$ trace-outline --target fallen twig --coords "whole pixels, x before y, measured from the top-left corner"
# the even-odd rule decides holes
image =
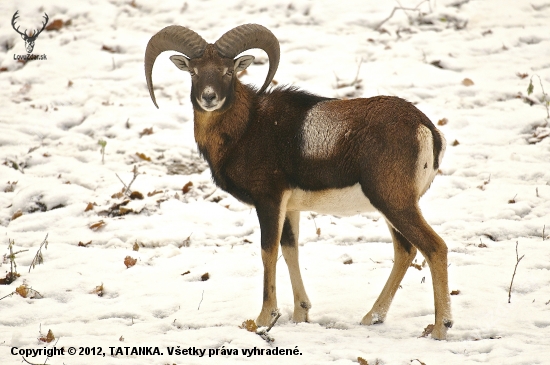
[[[516,258],[517,260],[514,271],[511,281],[509,290],[509,294],[508,303],[511,303],[511,295],[512,287],[518,264],[523,259],[525,255],[523,255],[520,257],[519,258],[518,247],[518,242],[516,242]]]
[[[139,172],[136,165],[134,165],[133,170],[133,177],[131,181],[127,186],[118,175],[118,174],[114,173],[124,186],[126,188],[124,192],[124,195],[128,195],[128,193],[130,190],[130,188],[133,183],[136,179],[139,174]]]
[[[543,86],[541,77],[538,75],[532,75],[530,79],[530,82],[528,86],[528,90],[527,91],[529,96],[533,91],[534,87],[532,81],[533,77],[536,76],[538,77],[540,85],[542,90],[543,98],[542,102],[546,109],[547,115],[546,119],[550,119],[550,100],[548,100],[548,96],[545,91]]]
[[[17,293],[14,291],[12,292],[11,293],[4,296],[5,297],[0,298],[0,300],[2,300],[6,298],[14,295],[15,294]]]
[[[423,3],[428,2],[429,4],[429,0],[422,0],[417,6],[413,8],[409,8],[400,6],[395,7],[392,11],[389,16],[382,21],[375,27],[374,26],[374,30],[378,30],[383,24],[393,17],[393,16],[397,10],[410,11],[418,11],[420,14],[420,10],[418,9]]]
[[[34,363],[29,362],[24,356],[22,356],[23,360],[24,361],[28,364],[33,365],[46,365],[47,362],[50,357],[46,357],[45,361],[44,362],[40,364]],[[55,348],[56,347],[58,342],[59,342],[59,340],[58,338],[53,347]]]
[[[204,293],[204,289],[201,296],[201,301],[199,303],[197,310],[201,309],[200,308],[201,302],[202,304]]]
[[[355,85],[360,83],[361,81],[359,78],[359,74],[361,66],[364,61],[363,58],[360,58],[358,65],[356,74],[354,79],[350,82],[341,82],[335,72],[336,82],[336,88],[338,89],[346,87],[355,86]]]
[[[259,329],[255,332],[267,342],[274,342],[275,340],[274,338],[268,335],[268,333],[272,328],[280,317],[281,316],[280,311],[279,313],[278,310],[276,315],[267,329]]]

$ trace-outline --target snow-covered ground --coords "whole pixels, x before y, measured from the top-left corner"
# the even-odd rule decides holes
[[[106,356],[54,356],[46,364],[355,364],[362,358],[370,364],[550,364],[550,136],[550,126],[541,85],[550,93],[550,3],[546,0],[520,1],[475,0],[401,1],[403,7],[419,9],[423,12],[397,10],[391,19],[379,26],[397,4],[390,1],[237,1],[49,0],[23,2],[11,0],[0,2],[0,256],[6,255],[0,270],[1,279],[10,271],[8,243],[13,239],[16,265],[20,277],[9,285],[0,285],[0,364],[20,364],[24,359],[11,353],[23,349],[101,347]],[[434,319],[430,270],[409,269],[384,324],[366,327],[358,324],[381,291],[392,265],[393,252],[389,232],[377,213],[343,218],[302,213],[300,248],[302,272],[312,306],[309,323],[292,323],[293,300],[286,265],[279,259],[277,276],[279,305],[282,316],[269,334],[276,340],[270,345],[259,336],[238,327],[244,321],[258,316],[262,297],[262,270],[259,242],[260,233],[255,212],[212,185],[209,169],[199,156],[193,139],[189,76],[172,66],[167,53],[158,58],[153,74],[160,110],[153,107],[144,80],[143,57],[148,38],[168,24],[189,26],[211,42],[236,25],[253,22],[269,27],[281,42],[281,62],[274,80],[333,97],[400,96],[416,104],[444,133],[449,144],[440,172],[420,203],[427,220],[448,244],[450,285],[455,324],[445,342],[419,336]],[[23,41],[9,24],[17,9],[21,29],[39,27],[45,11],[51,22],[63,20],[62,28],[39,34],[33,53],[47,56],[47,60],[18,63],[13,55],[26,54]],[[110,347],[159,347],[162,356],[111,355]],[[298,355],[243,355],[242,349],[274,349],[299,349]],[[262,85],[268,65],[251,66],[242,81]],[[132,179],[134,165],[139,173],[130,188],[145,197],[127,202],[118,194]],[[168,347],[205,349],[205,356],[169,355]],[[24,284],[41,294],[42,298],[24,298],[17,294],[3,298]],[[43,263],[28,270],[46,234],[48,246],[42,249]],[[508,292],[516,263],[516,244],[521,260],[517,266],[509,305]],[[30,363],[44,364],[46,356],[26,357]],[[38,340],[51,330],[56,339],[49,343]],[[126,256],[137,259],[135,266],[125,267]],[[527,95],[528,82],[533,75],[534,93]],[[103,163],[99,141],[106,141]],[[248,53],[266,59],[261,50]]]

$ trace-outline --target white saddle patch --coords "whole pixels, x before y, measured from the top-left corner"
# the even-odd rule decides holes
[[[348,216],[369,211],[376,211],[367,197],[363,193],[359,184],[356,184],[352,186],[340,189],[331,189],[316,191],[308,191],[300,189],[295,189],[291,191],[291,195],[287,203],[286,211],[313,211],[324,214],[330,214],[344,216]]]
[[[345,134],[346,127],[344,122],[338,120],[328,111],[323,107],[326,102],[321,102],[314,106],[307,114],[302,125],[301,132],[301,151],[303,156],[308,158],[323,159],[329,158],[332,154],[340,137]]]

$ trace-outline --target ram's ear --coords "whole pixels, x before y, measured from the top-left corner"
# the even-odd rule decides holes
[[[190,69],[189,64],[189,60],[187,57],[180,55],[173,55],[169,57],[171,58],[170,59],[175,65],[177,67],[181,70],[185,71],[189,71]]]
[[[244,55],[234,60],[234,71],[236,72],[240,72],[245,70],[253,61],[255,59],[254,56],[246,55]]]

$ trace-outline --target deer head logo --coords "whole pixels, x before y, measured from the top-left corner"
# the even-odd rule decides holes
[[[15,24],[16,20],[19,16],[18,15],[18,11],[16,11],[12,18],[12,26],[16,32],[20,34],[22,39],[25,41],[25,46],[28,54],[32,53],[34,48],[35,42],[38,36],[45,28],[47,24],[49,19],[47,14],[44,15],[45,20],[41,30],[36,30],[32,31],[29,35],[26,28],[24,32],[19,32],[19,26],[16,28]]]

